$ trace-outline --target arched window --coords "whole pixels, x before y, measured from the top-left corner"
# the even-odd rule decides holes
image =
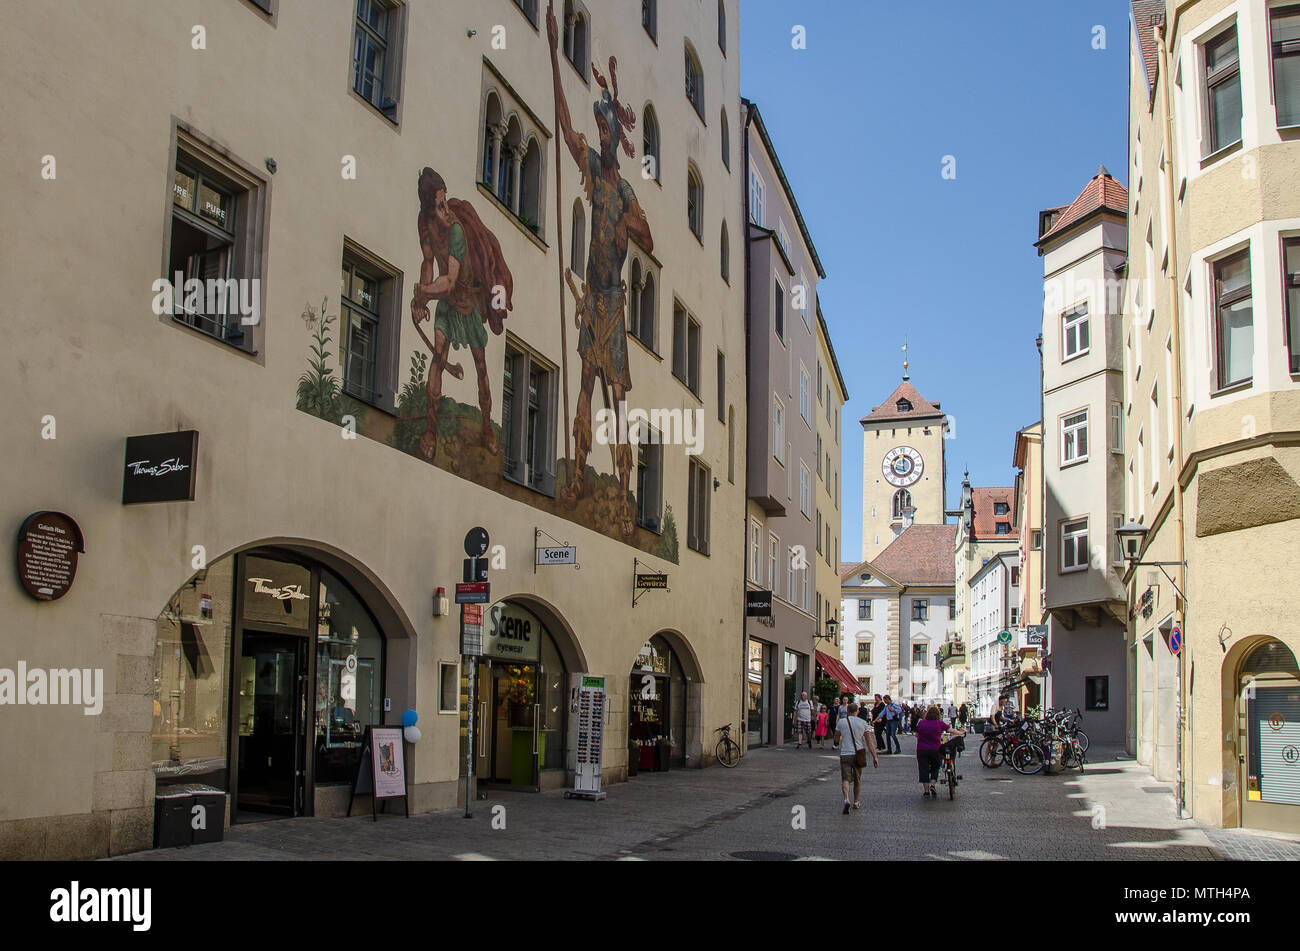
[[[726,50],[726,16],[724,0],[718,0],[718,44],[725,56]]]
[[[501,104],[495,95],[489,94],[485,116],[485,120],[483,140],[483,156],[482,181],[491,188],[496,180],[497,152],[499,144],[497,140],[498,128],[501,118]]]
[[[573,206],[570,257],[570,265],[574,274],[585,279],[585,214],[581,200],[576,199]]]
[[[1300,669],[1298,669],[1296,657],[1283,642],[1276,640],[1268,640],[1252,650],[1242,664],[1242,671],[1258,674],[1269,673],[1285,673],[1300,678]]]
[[[722,279],[729,284],[729,259],[730,255],[728,230],[725,220],[721,225],[720,246],[720,271]]]
[[[899,489],[893,497],[892,514],[892,519],[904,519],[904,510],[912,505],[912,498],[910,493],[905,489]]]
[[[729,129],[725,107],[721,112],[720,117],[721,154],[724,165],[728,170],[730,169],[729,154]]]
[[[517,191],[517,181],[515,175],[515,154],[521,147],[521,132],[518,120],[513,115],[508,121],[507,129],[498,149],[498,158],[494,181],[495,193],[500,201],[513,211],[517,209],[515,198]]]
[[[638,309],[638,322],[635,335],[653,351],[655,347],[655,328],[656,308],[654,279],[652,274],[646,273],[643,285],[640,294],[640,303]]]
[[[529,140],[522,159],[519,187],[520,193],[518,215],[530,229],[540,237],[541,233],[542,204],[541,199],[542,173],[542,160],[541,151],[536,138],[532,136]]]
[[[703,186],[700,178],[693,166],[688,166],[687,203],[687,210],[688,224],[692,232],[698,237],[702,237],[703,203]]]
[[[685,46],[684,54],[685,66],[685,89],[686,97],[691,103],[698,115],[703,119],[704,113],[704,95],[703,74],[698,58],[688,42]]]
[[[659,181],[660,177],[659,171],[660,159],[659,130],[653,106],[647,105],[644,110],[642,119],[643,139],[643,166],[654,180]],[[650,159],[650,163],[647,167],[644,163],[646,158]]]
[[[628,329],[634,336],[638,333],[641,293],[642,272],[639,260],[633,256],[630,272],[629,291],[629,314]]]
[[[589,58],[587,52],[587,38],[588,30],[586,17],[582,11],[575,9],[573,0],[566,0],[564,7],[564,51],[567,58],[583,78],[587,78],[586,64]]]

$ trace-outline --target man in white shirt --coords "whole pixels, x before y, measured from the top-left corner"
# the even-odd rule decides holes
[[[865,721],[857,716],[858,704],[850,702],[847,714],[836,721],[835,740],[839,748],[842,786],[844,798],[843,814],[848,814],[851,808],[860,809],[861,768],[857,763],[856,755],[858,750],[865,749],[869,752],[875,768],[879,768],[879,761],[873,737]],[[850,801],[850,785],[854,796]]]
[[[813,704],[808,700],[808,695],[805,690],[801,695],[801,699],[795,704],[794,713],[797,740],[796,747],[797,749],[806,738],[810,751],[812,747],[812,718]]]

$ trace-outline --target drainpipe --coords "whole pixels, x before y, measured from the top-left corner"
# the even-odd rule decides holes
[[[1182,485],[1182,470],[1184,462],[1182,431],[1183,424],[1180,313],[1181,300],[1179,287],[1174,210],[1173,142],[1174,138],[1170,84],[1169,57],[1164,24],[1154,29],[1157,45],[1165,124],[1163,139],[1165,188],[1164,212],[1168,226],[1166,233],[1172,266],[1169,275],[1172,363],[1172,379],[1169,383],[1176,423],[1171,434],[1175,455],[1174,481],[1176,559],[1181,591],[1187,592],[1184,533],[1184,495]],[[1188,646],[1184,622],[1186,609],[1176,591],[1174,618],[1177,625],[1184,630],[1183,647],[1178,654],[1177,677],[1177,727],[1176,774],[1178,817],[1184,818],[1186,801],[1186,784],[1183,766],[1184,748],[1184,711],[1188,708],[1183,694],[1185,679],[1185,662]]]
[[[1048,625],[1048,637],[1043,647],[1042,685],[1040,691],[1040,708],[1045,711],[1048,707],[1048,693],[1053,675],[1049,673],[1045,662],[1051,656],[1052,640],[1052,619],[1044,607],[1046,587],[1049,570],[1045,557],[1047,548],[1046,539],[1047,526],[1046,511],[1046,477],[1047,459],[1045,452],[1047,425],[1045,414],[1045,370],[1043,348],[1044,339],[1041,331],[1035,342],[1039,354],[1040,370],[1040,435],[1039,471],[1040,495],[1040,581],[1039,602],[1040,622]],[[1030,527],[1032,550],[1032,519]],[[1021,713],[1026,713],[1022,706]]]
[[[751,300],[750,280],[751,268],[748,199],[748,178],[750,163],[750,128],[753,116],[753,107],[742,97],[741,102],[744,113],[744,122],[741,129],[742,159],[741,182],[742,233],[744,248],[744,326],[745,334],[744,367],[745,404],[744,423],[745,428],[744,499],[741,507],[742,523],[742,593],[747,592],[748,545],[748,516],[747,503],[750,496],[750,479],[749,452],[751,399],[747,389],[750,376],[751,342],[750,318]],[[744,751],[748,752],[747,730],[748,674],[748,616],[746,610],[742,616],[741,685],[739,728],[738,732]],[[769,706],[772,698],[766,697]]]

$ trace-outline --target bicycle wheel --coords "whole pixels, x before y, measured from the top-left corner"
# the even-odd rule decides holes
[[[738,744],[729,737],[725,736],[717,743],[716,754],[718,760],[724,767],[733,768],[738,764],[740,749]]]
[[[994,737],[987,737],[982,742],[979,751],[979,757],[982,764],[988,768],[999,768],[1005,760],[1005,750],[1000,740]]]
[[[955,765],[949,764],[946,768],[948,783],[948,787],[950,800],[955,799],[955,791],[957,784]]]
[[[1043,755],[1036,745],[1031,743],[1019,745],[1013,753],[1011,760],[1012,767],[1018,772],[1024,775],[1032,775],[1042,771],[1044,763]]]
[[[1078,742],[1081,748],[1082,752],[1086,753],[1089,746],[1089,740],[1087,734],[1081,730],[1075,732],[1074,737]]]

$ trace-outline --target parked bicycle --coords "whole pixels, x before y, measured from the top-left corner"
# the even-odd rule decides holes
[[[722,727],[715,729],[715,733],[721,734],[715,749],[716,758],[724,767],[733,768],[738,764],[741,754],[741,747],[730,735],[731,724],[729,723]]]

